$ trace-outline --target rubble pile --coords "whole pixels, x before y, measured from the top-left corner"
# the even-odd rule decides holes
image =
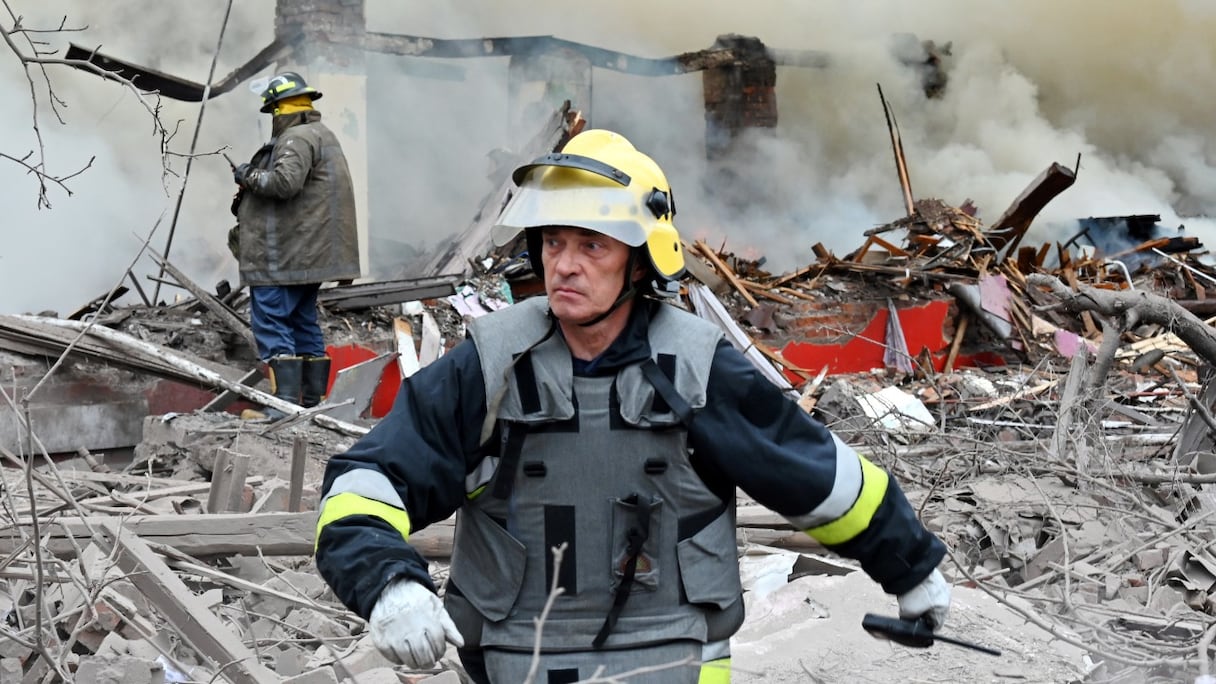
[[[915,215],[869,232],[862,246],[840,259],[817,246],[818,261],[794,273],[769,275],[756,263],[697,243],[692,247],[712,264],[727,305],[756,345],[788,339],[779,332],[797,321],[783,314],[806,298],[900,300],[902,305],[949,295],[955,331],[944,359],[899,344],[904,334],[894,325],[875,344],[898,348],[870,373],[856,373],[825,383],[821,369],[801,367],[772,349],[764,352],[794,380],[802,379],[802,402],[850,443],[861,446],[905,483],[925,520],[952,548],[955,582],[980,588],[1063,641],[1087,650],[1087,681],[1176,681],[1193,671],[1193,657],[1206,658],[1207,631],[1216,612],[1216,560],[1209,518],[1216,510],[1209,487],[1216,479],[1212,456],[1211,320],[1199,321],[1191,310],[1206,312],[1206,283],[1216,281],[1197,240],[1187,237],[1151,237],[1111,255],[1062,243],[1010,250],[1021,236],[994,238],[969,207],[954,208],[935,200],[917,202]],[[962,369],[951,367],[970,344],[998,352],[997,363]],[[1158,216],[1081,221],[1083,236],[1102,226],[1154,225]],[[999,298],[981,292],[993,277],[1003,280]],[[905,234],[899,244],[880,236],[898,228]],[[1069,296],[1086,302],[1081,306],[1060,305]]]
[[[1007,652],[1004,661],[958,660],[938,653],[898,656],[973,680],[986,676],[1076,682],[1177,681],[1206,666],[1216,599],[1212,439],[1216,390],[1207,369],[1216,359],[1206,288],[1215,278],[1196,239],[1168,233],[1154,216],[1088,218],[1064,241],[1022,245],[1034,217],[1076,174],[1055,163],[990,226],[968,202],[909,201],[909,216],[859,234],[859,247],[840,258],[816,244],[816,261],[784,275],[700,241],[685,246],[690,274],[676,303],[715,323],[758,369],[846,440],[896,475],[927,525],[948,542],[959,624]],[[119,286],[67,316],[0,316],[0,360],[6,366],[0,464],[0,681],[36,681],[443,682],[462,680],[453,652],[432,672],[406,672],[379,657],[362,622],[336,603],[310,564],[319,485],[326,458],[348,447],[383,415],[401,381],[463,339],[467,322],[540,290],[520,253],[488,248],[485,231],[510,192],[500,188],[455,243],[439,248],[431,274],[457,264],[457,274],[327,287],[321,294],[322,322],[336,362],[329,399],[305,411],[268,395],[251,345],[244,291],[225,285],[207,291],[165,261],[166,280],[190,294],[170,303],[118,304]],[[855,609],[826,599],[860,573],[740,493],[737,535],[750,615],[739,637],[735,681],[784,681],[766,656],[774,622],[802,643],[818,643],[816,621]],[[451,520],[410,534],[442,584],[451,550]],[[783,665],[828,681],[849,680],[860,651],[889,648],[870,640],[850,646],[850,657]],[[554,149],[583,123],[569,108],[559,111],[528,149]],[[136,440],[97,431],[97,412],[125,406],[139,433]],[[279,407],[292,417],[270,425],[237,420],[242,403]]]

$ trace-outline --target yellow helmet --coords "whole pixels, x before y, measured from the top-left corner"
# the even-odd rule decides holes
[[[492,231],[493,241],[500,246],[507,244],[522,231],[549,226],[576,227],[596,231],[636,248],[643,247],[663,289],[684,274],[684,259],[680,237],[673,223],[675,207],[671,189],[663,172],[651,158],[640,152],[623,136],[606,130],[591,129],[574,136],[559,153],[545,155],[516,169],[512,177],[519,189],[502,213]],[[539,272],[539,255],[531,255],[535,271]]]

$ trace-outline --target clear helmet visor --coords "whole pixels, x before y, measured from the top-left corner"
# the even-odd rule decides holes
[[[653,223],[653,217],[644,214],[636,192],[626,187],[605,184],[548,189],[527,186],[520,188],[504,210],[492,229],[491,236],[495,246],[504,246],[525,229],[548,226],[559,226],[585,228],[611,237],[633,247],[646,244],[648,232],[645,223]]]

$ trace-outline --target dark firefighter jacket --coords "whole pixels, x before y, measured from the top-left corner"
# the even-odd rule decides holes
[[[946,552],[943,544],[922,526],[893,478],[858,456],[760,374],[747,359],[724,340],[719,342],[709,374],[706,404],[692,417],[688,437],[694,468],[708,487],[729,501],[736,486],[763,505],[793,521],[834,552],[859,561],[865,571],[891,595],[912,589],[936,567]],[[344,493],[324,499],[318,525],[316,560],[319,571],[345,605],[366,620],[387,581],[404,576],[432,588],[426,561],[407,541],[408,534],[451,516],[466,501],[466,481],[497,444],[497,434],[481,442],[487,399],[478,353],[472,340],[467,340],[404,382],[391,413],[346,452],[329,459],[321,495],[327,497],[335,480],[352,469],[370,469],[363,481],[381,483],[359,495]],[[624,333],[593,363],[575,362],[574,374],[609,375],[651,357],[648,332],[651,307],[668,305],[648,302],[636,308]],[[822,521],[822,510],[844,511],[838,520]]]
[[[320,112],[307,111],[274,117],[275,138],[254,155],[237,210],[239,237],[239,268],[242,281],[249,286],[296,285],[355,279],[361,276],[354,194],[347,162],[336,137],[320,120]]]

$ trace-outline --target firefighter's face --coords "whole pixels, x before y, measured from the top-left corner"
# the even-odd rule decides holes
[[[587,229],[562,227],[542,228],[542,261],[545,285],[551,311],[561,322],[578,324],[589,320],[609,309],[622,291],[629,259],[630,247],[615,239]]]

